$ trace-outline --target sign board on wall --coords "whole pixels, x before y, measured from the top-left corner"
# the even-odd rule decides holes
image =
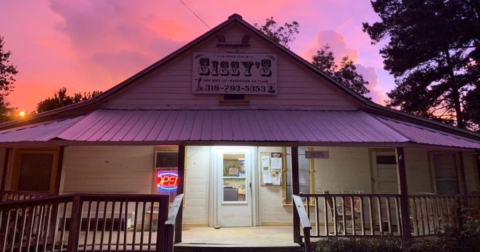
[[[277,93],[277,56],[274,54],[237,54],[197,53],[193,53],[193,77],[192,90],[194,93],[215,94],[259,94],[264,95],[266,94],[273,95]]]
[[[327,151],[305,151],[305,158],[309,158],[307,159],[313,158],[328,159],[329,157],[329,152]]]

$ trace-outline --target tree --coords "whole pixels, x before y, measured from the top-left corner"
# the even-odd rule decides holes
[[[362,75],[358,73],[355,66],[352,61],[347,57],[343,57],[341,62],[339,66],[335,64],[335,58],[332,51],[330,51],[329,45],[325,45],[321,50],[317,51],[317,54],[312,56],[312,65],[316,67],[320,70],[324,72],[343,85],[361,95],[364,96],[370,92],[367,88],[368,82],[364,80]]]
[[[285,23],[284,26],[277,27],[277,24],[273,17],[266,19],[266,24],[261,26],[256,23],[254,25],[255,27],[273,40],[289,49],[289,43],[294,41],[295,38],[294,35],[299,33],[298,29],[299,25],[298,22],[294,21],[291,23]]]
[[[7,95],[13,88],[13,84],[15,81],[14,74],[15,76],[18,72],[16,68],[9,60],[11,53],[10,51],[4,51],[3,47],[4,45],[4,39],[1,35],[0,38],[0,90],[5,92],[2,94]]]
[[[479,64],[480,56],[480,1],[474,0],[373,0],[372,5],[375,12],[379,14],[381,21],[372,24],[364,23],[363,30],[368,33],[374,44],[384,40],[389,41],[380,51],[384,59],[385,69],[395,77],[395,88],[388,95],[390,99],[387,105],[424,117],[454,124],[458,127],[463,128],[474,122],[472,116],[467,116],[466,98],[468,94],[475,91],[480,78]]]
[[[0,122],[3,122],[11,120],[14,109],[10,107],[10,105],[5,99],[9,92],[13,90],[15,80],[14,76],[18,73],[16,66],[9,62],[9,58],[12,52],[8,51],[4,51],[4,38],[0,35]]]
[[[66,95],[67,89],[64,87],[58,90],[58,91],[54,93],[54,98],[48,98],[42,101],[37,104],[36,112],[39,113],[45,112],[51,110],[65,106],[70,105],[89,100],[101,94],[101,91],[95,91],[87,93],[76,93],[72,96]]]

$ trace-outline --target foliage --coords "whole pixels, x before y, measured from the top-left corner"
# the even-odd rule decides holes
[[[0,123],[8,121],[15,119],[15,109],[11,107],[10,108],[10,104],[6,101],[5,102],[5,97],[4,95],[0,95]]]
[[[11,52],[9,51],[4,51],[4,38],[0,35],[0,122],[8,121],[13,119],[14,108],[10,107],[10,105],[5,99],[9,92],[13,90],[15,80],[14,76],[18,73],[17,67],[12,64],[9,59]]]
[[[460,229],[443,217],[438,221],[447,221],[442,226],[441,230],[438,230],[438,236],[425,238],[407,238],[387,236],[372,238],[331,238],[319,241],[314,244],[314,251],[319,252],[336,252],[344,251],[348,252],[352,251],[357,252],[378,252],[382,251],[403,252],[435,252],[480,251],[480,209],[476,208],[462,208],[461,213],[463,224]]]
[[[387,105],[399,108],[407,112],[428,118],[441,120],[448,123],[452,123],[461,128],[468,126],[475,122],[478,126],[478,118],[472,117],[473,113],[466,110],[472,107],[470,98],[470,105],[465,108],[466,98],[471,92],[475,92],[480,79],[480,67],[478,63],[480,59],[480,1],[472,0],[455,1],[439,0],[372,0],[372,5],[375,12],[379,14],[381,21],[372,24],[364,23],[363,30],[368,33],[374,44],[384,40],[389,41],[380,51],[384,59],[385,69],[394,75],[396,87],[388,94],[390,99]]]
[[[16,66],[13,65],[9,60],[11,53],[10,51],[4,51],[3,47],[4,45],[4,39],[1,35],[0,38],[0,90],[5,92],[5,96],[10,91],[13,89],[13,84],[15,81],[14,74],[15,76],[18,72]]]
[[[364,80],[362,75],[357,72],[352,60],[347,57],[343,57],[341,62],[339,66],[335,64],[335,58],[332,51],[330,51],[329,45],[325,45],[321,50],[317,51],[316,55],[312,56],[312,64],[319,69],[329,75],[334,79],[346,87],[354,91],[363,96],[364,96],[370,92],[367,88],[368,82]]]
[[[89,100],[101,94],[101,91],[96,91],[85,93],[76,93],[72,96],[66,95],[67,89],[64,87],[58,90],[58,91],[54,93],[54,98],[48,98],[43,101],[39,102],[36,109],[37,113],[41,113],[44,112],[65,106],[78,103],[80,102]]]
[[[294,41],[295,37],[294,36],[299,33],[299,23],[295,21],[290,23],[286,23],[282,26],[277,27],[277,23],[272,16],[271,18],[266,19],[266,24],[261,26],[256,23],[254,25],[255,27],[269,37],[274,41],[284,46],[289,49],[289,43]]]

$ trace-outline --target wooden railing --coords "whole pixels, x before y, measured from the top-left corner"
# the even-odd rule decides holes
[[[182,207],[183,198],[184,194],[179,194],[181,195],[176,196],[168,214],[168,217],[166,223],[165,221],[166,238],[165,242],[166,246],[168,249],[168,251],[173,251],[173,247],[175,242],[175,226],[177,219],[178,214],[180,210]]]
[[[0,198],[0,202],[5,202],[20,201],[25,200],[42,198],[55,196],[54,194],[44,193],[25,191],[5,191],[1,193]]]
[[[409,196],[410,213],[412,222],[412,234],[415,236],[428,236],[437,235],[442,232],[448,227],[461,228],[463,220],[462,212],[470,208],[480,209],[480,195],[476,194],[470,195],[413,195]]]
[[[373,236],[389,234],[398,235],[402,234],[401,226],[400,195],[362,194],[301,194],[307,209],[307,214],[312,224],[312,228],[311,237],[348,236]]]
[[[462,224],[462,209],[471,208],[480,208],[480,195],[408,195],[409,216],[405,219],[401,209],[401,197],[397,194],[390,195],[386,194],[300,194],[302,201],[306,208],[307,215],[312,225],[311,237],[350,236],[356,237],[365,236],[380,236],[384,235],[401,236],[425,236],[438,235],[446,226],[460,228]],[[409,222],[411,231],[403,230],[405,220]]]
[[[169,199],[167,195],[106,195],[78,194],[4,203],[0,203],[0,251],[103,251],[172,251],[169,243],[165,239],[171,235],[166,233],[165,223],[168,215]]]
[[[303,231],[304,244],[303,242],[304,250],[306,252],[311,252],[310,232],[311,228],[311,224],[307,214],[304,207],[303,202],[301,197],[293,194],[294,206],[298,214]]]

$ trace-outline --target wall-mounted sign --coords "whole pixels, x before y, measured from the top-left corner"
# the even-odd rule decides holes
[[[157,190],[159,189],[168,190],[172,190],[177,189],[178,181],[178,174],[175,172],[168,172],[160,171],[161,170],[157,171],[157,179],[156,177]]]
[[[328,159],[329,157],[329,152],[327,151],[305,151],[305,158],[321,158]]]
[[[194,93],[217,94],[268,94],[272,95],[277,93],[277,58],[275,54],[226,54],[204,53],[193,53],[193,79],[192,90]]]

